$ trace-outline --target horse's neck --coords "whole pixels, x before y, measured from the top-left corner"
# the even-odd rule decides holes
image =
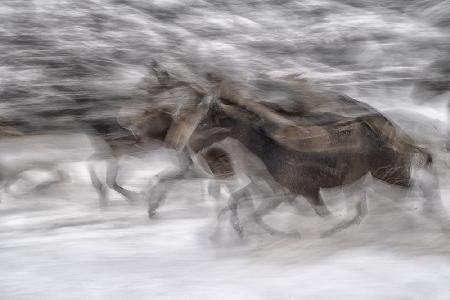
[[[252,153],[262,161],[266,166],[271,163],[268,154],[268,151],[273,150],[277,145],[274,141],[267,136],[261,131],[255,128],[245,129],[243,130],[237,126],[234,128],[232,128],[230,136],[241,143],[245,147]]]

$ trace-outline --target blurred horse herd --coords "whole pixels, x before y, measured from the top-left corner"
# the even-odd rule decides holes
[[[297,74],[277,77],[264,76],[250,81],[236,80],[218,73],[207,73],[191,78],[176,73],[154,60],[148,66],[148,75],[138,85],[140,91],[133,100],[117,110],[115,119],[101,124],[78,123],[69,129],[25,129],[14,123],[2,122],[0,128],[1,141],[14,141],[12,152],[27,145],[27,139],[39,137],[44,144],[58,134],[70,137],[67,132],[89,136],[97,153],[86,159],[92,184],[97,193],[99,205],[108,206],[108,190],[113,189],[131,203],[142,201],[148,202],[148,217],[153,218],[171,189],[178,180],[195,178],[208,179],[208,193],[213,197],[219,196],[221,188],[229,189],[227,205],[218,212],[218,219],[229,216],[232,227],[241,238],[247,233],[241,220],[241,206],[251,207],[246,212],[248,219],[270,234],[297,235],[297,232],[285,232],[275,229],[264,221],[264,217],[273,211],[283,202],[299,210],[305,200],[320,218],[332,218],[333,214],[322,199],[321,190],[346,187],[355,183],[362,183],[356,191],[358,198],[354,208],[355,215],[323,232],[324,237],[361,222],[368,212],[365,188],[369,180],[376,180],[390,186],[400,187],[406,191],[414,187],[421,191],[423,198],[423,213],[444,229],[448,228],[449,221],[442,202],[434,159],[432,153],[382,113],[369,105],[344,95],[319,89]],[[141,155],[159,149],[169,149],[177,155],[177,168],[162,171],[148,180],[149,184],[141,193],[120,186],[117,179],[120,172],[119,161],[123,155]],[[8,192],[10,187],[24,172],[34,169],[54,169],[60,162],[56,156],[37,148],[33,159],[0,165],[1,185],[3,192]],[[93,164],[99,160],[107,163],[106,180],[100,179]],[[262,195],[263,201],[253,202],[254,195]],[[239,180],[244,176],[247,180]]]

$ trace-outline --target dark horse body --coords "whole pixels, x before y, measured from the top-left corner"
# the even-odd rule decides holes
[[[350,117],[329,113],[318,114],[310,111],[294,114],[287,112],[278,105],[258,103],[246,95],[230,93],[229,86],[219,87],[218,97],[197,129],[199,135],[202,130],[216,127],[224,129],[219,135],[210,135],[203,147],[227,137],[236,139],[263,162],[270,174],[277,183],[288,190],[292,196],[302,195],[314,206],[319,215],[329,214],[320,195],[320,189],[343,186],[352,183],[369,174],[387,184],[410,188],[412,184],[411,171],[413,167],[420,167],[433,175],[433,182],[420,185],[428,204],[434,208],[434,213],[441,210],[437,180],[433,174],[431,154],[415,145],[413,140],[405,134],[391,122],[374,109],[367,110],[365,115],[357,117]],[[275,208],[284,200],[293,201],[289,196],[284,199],[275,199],[262,204],[254,213],[255,220],[261,223],[261,218]],[[357,203],[357,216],[349,222],[344,222],[325,234],[342,229],[359,222],[367,212],[366,198]]]
[[[407,187],[412,185],[411,168],[417,166],[432,174],[431,156],[424,150],[416,146],[413,140],[372,107],[345,96],[316,94],[301,83],[297,88],[290,88],[297,83],[262,85],[270,90],[287,89],[290,96],[300,90],[300,99],[293,99],[294,105],[261,101],[241,85],[214,79],[213,88],[208,91],[170,77],[168,73],[153,67],[155,74],[160,84],[153,95],[148,110],[131,122],[128,128],[138,139],[162,139],[165,145],[177,149],[182,157],[188,157],[181,172],[159,176],[159,183],[150,194],[149,216],[153,216],[169,187],[166,183],[175,179],[187,176],[191,162],[188,149],[199,152],[216,142],[229,138],[237,140],[263,162],[273,180],[280,186],[288,190],[290,196],[265,202],[253,214],[254,219],[261,224],[263,216],[273,210],[283,201],[292,201],[298,195],[304,196],[313,206],[319,215],[329,215],[320,194],[320,189],[342,186],[356,181],[369,174],[378,179],[392,185]],[[430,186],[421,186],[432,206],[440,200],[435,178]],[[358,215],[350,221],[339,225],[338,230],[360,221],[367,211],[365,197],[357,205]],[[224,168],[233,169],[229,162],[223,162]]]

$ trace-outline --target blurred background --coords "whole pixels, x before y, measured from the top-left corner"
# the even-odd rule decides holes
[[[450,295],[449,235],[442,234],[435,224],[423,218],[417,208],[423,199],[413,192],[403,199],[400,191],[387,190],[375,183],[369,195],[369,216],[361,225],[326,239],[319,239],[320,232],[330,224],[315,217],[307,205],[303,216],[283,206],[266,219],[282,228],[296,228],[302,233],[303,239],[277,238],[256,232],[241,242],[225,224],[220,239],[210,240],[215,224],[215,209],[220,201],[207,195],[203,181],[181,182],[174,186],[157,219],[148,221],[145,202],[130,207],[120,195],[112,192],[110,207],[99,208],[97,195],[91,185],[84,161],[94,153],[92,139],[80,132],[68,134],[61,131],[86,124],[96,129],[116,120],[118,110],[130,103],[139,92],[138,83],[148,74],[145,64],[155,59],[182,73],[218,71],[232,78],[251,79],[263,74],[274,77],[297,73],[320,87],[340,92],[365,102],[381,110],[435,155],[443,202],[448,210],[449,175],[447,122],[450,80],[450,2],[434,0],[411,1],[327,0],[220,1],[136,0],[1,0],[0,5],[0,125],[27,133],[50,129],[60,133],[51,137],[24,136],[18,139],[8,130],[0,141],[2,179],[12,174],[20,175],[3,194],[0,209],[0,298],[7,299],[297,299],[448,299]],[[172,163],[172,153],[157,151],[138,157],[123,157],[119,182],[136,191],[145,187],[151,176]],[[345,217],[346,203],[337,193],[324,191],[324,198],[338,217]],[[100,160],[95,168],[104,174],[104,163]],[[33,170],[26,169],[30,163],[39,166]]]

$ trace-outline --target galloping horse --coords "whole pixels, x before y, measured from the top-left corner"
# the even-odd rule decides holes
[[[303,95],[298,99],[294,108],[262,101],[239,83],[223,80],[213,77],[208,88],[202,88],[184,81],[178,81],[167,72],[153,68],[161,85],[153,99],[160,99],[137,120],[132,121],[127,128],[140,138],[164,138],[165,144],[178,150],[180,154],[189,157],[189,152],[196,153],[219,141],[229,138],[237,140],[263,162],[272,180],[287,191],[286,197],[264,202],[252,215],[254,220],[263,225],[262,218],[284,201],[293,202],[297,194],[305,197],[313,206],[318,215],[325,216],[330,214],[319,193],[322,188],[338,187],[349,184],[369,175],[388,184],[409,188],[414,184],[410,174],[413,166],[429,174],[433,182],[429,185],[417,182],[434,213],[440,210],[440,198],[436,179],[433,173],[431,156],[426,150],[416,146],[415,142],[393,123],[372,107],[346,96],[335,95],[330,98],[313,92],[300,85]],[[361,221],[367,212],[366,200],[364,196],[357,205],[357,215],[351,220],[340,224],[325,234],[332,233]],[[154,214],[165,192],[159,192],[150,199],[149,216]],[[188,174],[183,171],[176,174],[166,174],[159,178],[160,183],[164,183]],[[191,163],[188,157],[182,170],[187,170]],[[336,113],[326,110],[333,106],[342,110],[332,108]],[[155,119],[164,124],[155,126]],[[161,188],[155,190],[167,191],[168,186]]]
[[[230,137],[237,140],[262,161],[275,181],[287,189],[292,196],[302,195],[314,206],[318,215],[328,215],[329,212],[320,196],[319,189],[337,187],[352,183],[369,174],[373,177],[388,184],[409,188],[415,183],[411,177],[411,167],[417,167],[428,173],[432,179],[431,184],[417,182],[427,200],[426,204],[436,213],[441,214],[442,210],[437,180],[432,170],[432,157],[426,150],[416,146],[414,141],[380,113],[373,109],[367,114],[357,117],[342,116],[338,114],[303,111],[296,113],[288,112],[275,104],[265,104],[257,101],[248,94],[238,89],[239,85],[224,81],[218,84],[217,98],[211,102],[210,109],[197,128],[197,134],[212,128],[219,128]],[[364,196],[357,204],[357,215],[351,220],[340,224],[325,234],[326,235],[360,222],[367,212],[366,200]],[[264,203],[253,214],[254,219],[261,223],[261,218],[282,203],[283,199],[278,198]],[[225,138],[221,135],[210,135],[203,147]],[[439,222],[448,223],[443,215]],[[287,197],[283,200],[292,201],[292,197]]]

